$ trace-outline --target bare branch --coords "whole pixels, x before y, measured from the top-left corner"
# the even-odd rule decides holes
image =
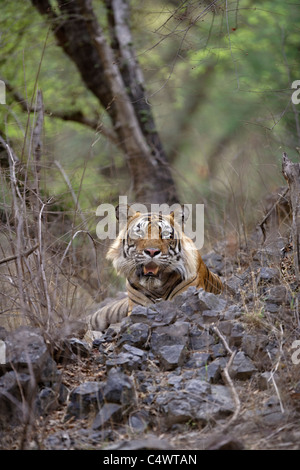
[[[18,257],[19,256],[27,258],[25,257],[27,257],[35,251],[39,246],[39,244],[36,244],[36,245],[25,252],[20,254],[21,255],[16,255],[5,258],[1,260],[0,261],[0,265],[6,263],[8,263],[17,259]]]

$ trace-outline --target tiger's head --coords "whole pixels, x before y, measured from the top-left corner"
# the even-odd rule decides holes
[[[167,215],[152,213],[128,212],[127,222],[108,251],[107,258],[111,260],[117,272],[125,277],[132,283],[138,284],[148,289],[158,289],[164,286],[169,278],[179,281],[189,279],[195,276],[197,270],[198,252],[192,240],[185,235],[178,220],[178,215],[173,212]]]

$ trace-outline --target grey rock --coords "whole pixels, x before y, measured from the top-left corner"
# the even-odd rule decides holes
[[[269,357],[267,352],[267,348],[269,341],[268,337],[266,335],[258,333],[254,335],[247,333],[243,335],[241,346],[246,355],[257,364],[257,367],[262,368],[262,367],[266,361],[269,362]]]
[[[182,375],[179,375],[177,374],[172,373],[168,375],[168,379],[167,380],[168,384],[172,386],[174,388],[172,389],[178,390],[182,388],[182,385],[183,379]]]
[[[227,320],[234,320],[241,317],[242,314],[241,309],[238,305],[231,305],[227,307],[225,312],[224,313],[224,319]]]
[[[150,325],[153,327],[158,326],[171,325],[175,321],[177,317],[180,313],[181,312],[177,310],[172,301],[160,301],[155,304],[151,309],[155,310],[155,315],[153,323]]]
[[[279,280],[279,270],[275,268],[263,267],[262,267],[259,272],[258,278],[259,280],[258,285],[264,282],[275,282]]]
[[[190,422],[197,422],[204,425],[210,422],[212,423],[217,419],[225,417],[231,414],[234,410],[235,406],[227,387],[220,385],[211,385],[204,381],[193,380],[187,384],[188,390],[165,393],[160,395],[156,399],[156,403],[164,416],[166,425],[169,427],[175,424]]]
[[[245,330],[244,326],[240,323],[238,322],[234,322],[230,332],[230,336],[229,345],[231,346],[240,347],[244,336],[245,334]]]
[[[183,365],[185,359],[186,353],[186,349],[185,345],[179,344],[174,344],[172,345],[160,346],[157,356],[158,355],[160,361],[160,365],[163,370],[171,370]]]
[[[0,378],[0,424],[8,423],[15,425],[25,421],[28,416],[28,414],[32,412],[34,408],[34,398],[36,394],[36,385],[29,374],[22,373],[18,373],[14,371],[9,371]]]
[[[12,369],[19,372],[28,373],[33,373],[37,383],[41,380],[41,376],[46,365],[52,364],[51,369],[51,375],[56,367],[47,349],[46,345],[42,336],[40,335],[39,330],[27,327],[22,327],[10,333],[6,336],[6,359],[7,363],[6,366],[8,370]]]
[[[89,344],[85,341],[81,340],[77,338],[71,338],[69,341],[72,350],[77,356],[82,357],[89,357],[91,352]]]
[[[204,310],[202,313],[202,317],[204,321],[204,323],[212,323],[217,322],[220,318],[220,312],[216,310]]]
[[[199,303],[201,311],[208,310],[214,310],[219,313],[223,312],[225,310],[227,303],[225,299],[223,299],[219,294],[218,296],[214,294],[205,291],[201,289],[198,294]]]
[[[201,379],[191,379],[186,382],[185,387],[185,391],[198,397],[202,397],[204,398],[211,392],[211,388],[210,384],[206,381]]]
[[[230,373],[231,377],[240,380],[246,380],[250,378],[257,370],[256,366],[254,364],[249,357],[248,357],[241,351],[239,351],[234,358],[233,362],[230,368]]]
[[[72,391],[70,395],[70,401],[67,410],[66,417],[66,421],[72,417],[79,418],[84,418],[95,412],[95,411],[100,409],[100,407],[103,402],[103,392],[104,384],[97,382],[84,382],[74,389]]]
[[[125,324],[140,323],[152,324],[153,321],[155,316],[155,311],[152,310],[147,307],[139,306],[135,306],[137,307],[134,307],[130,316],[130,317],[126,318],[125,320]]]
[[[152,351],[157,354],[160,348],[168,345],[168,346],[176,344],[186,345],[188,341],[189,323],[185,322],[178,321],[172,325],[167,326],[163,326],[153,329],[151,337],[150,346]]]
[[[271,396],[264,405],[261,414],[265,423],[268,425],[275,426],[284,423],[286,419],[286,415],[281,408],[279,400],[277,396]]]
[[[207,365],[211,358],[211,354],[204,352],[192,351],[190,354],[188,361],[185,363],[185,367],[190,368],[197,369],[199,368]]]
[[[73,444],[73,439],[72,439],[67,431],[59,431],[47,437],[44,442],[45,446],[47,450],[70,450]]]
[[[202,367],[198,370],[198,375],[204,380],[210,383],[217,383],[221,378],[221,373],[222,369],[226,366],[226,359],[223,357],[216,359],[212,362],[206,366]]]
[[[124,344],[120,353],[115,355],[111,355],[106,361],[106,365],[107,369],[114,367],[120,367],[125,370],[129,371],[141,369],[144,365],[147,359],[147,355],[145,351],[135,347],[128,344]]]
[[[134,404],[136,400],[135,388],[132,379],[123,373],[115,369],[111,369],[108,374],[107,381],[103,390],[103,398],[105,402],[111,402],[120,404],[125,405]]]
[[[210,346],[211,355],[213,359],[215,359],[219,357],[223,357],[226,356],[227,353],[223,344],[221,342]]]
[[[281,307],[277,304],[268,302],[265,306],[265,310],[270,313],[275,313],[279,312],[280,308]]]
[[[189,339],[189,346],[191,350],[204,350],[208,348],[213,344],[215,343],[215,340],[211,334],[206,330],[200,331],[197,327],[193,327],[190,332]]]
[[[271,303],[280,305],[285,304],[290,301],[291,296],[290,293],[286,287],[282,285],[277,285],[279,286],[269,288],[266,292],[265,295],[265,299],[267,303]]]
[[[130,414],[128,421],[128,423],[132,431],[137,432],[141,432],[139,433],[146,431],[149,425],[149,415],[148,411],[144,410],[138,410]]]
[[[118,404],[114,403],[105,403],[97,414],[92,425],[93,430],[98,430],[104,427],[109,425],[110,426],[114,423],[119,423],[122,419],[123,416],[122,411],[122,406]]]
[[[147,341],[149,336],[150,330],[149,326],[145,323],[133,323],[126,326],[123,331],[121,330],[120,334],[120,338],[117,343],[117,347],[119,347],[125,343],[129,344],[138,348],[143,347]]]
[[[38,393],[35,404],[37,413],[41,415],[45,416],[50,412],[56,409],[59,405],[59,395],[54,389],[47,387],[45,387]]]

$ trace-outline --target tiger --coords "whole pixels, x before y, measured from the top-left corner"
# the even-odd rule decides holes
[[[216,294],[220,294],[224,288],[220,277],[208,269],[194,243],[184,232],[174,210],[168,214],[134,211],[128,210],[127,220],[109,249],[106,258],[112,262],[117,274],[126,277],[127,296],[119,300],[115,300],[101,308],[91,315],[89,319],[91,330],[104,331],[110,324],[119,322],[126,316],[131,314],[133,308],[138,305],[143,306],[150,306],[161,300],[172,300],[191,286]],[[116,214],[118,220],[118,207]]]

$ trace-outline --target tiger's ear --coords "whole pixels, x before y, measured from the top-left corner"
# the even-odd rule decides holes
[[[190,214],[189,208],[185,205],[176,204],[176,208],[170,212],[170,217],[174,220],[180,225],[181,225],[186,222]]]

